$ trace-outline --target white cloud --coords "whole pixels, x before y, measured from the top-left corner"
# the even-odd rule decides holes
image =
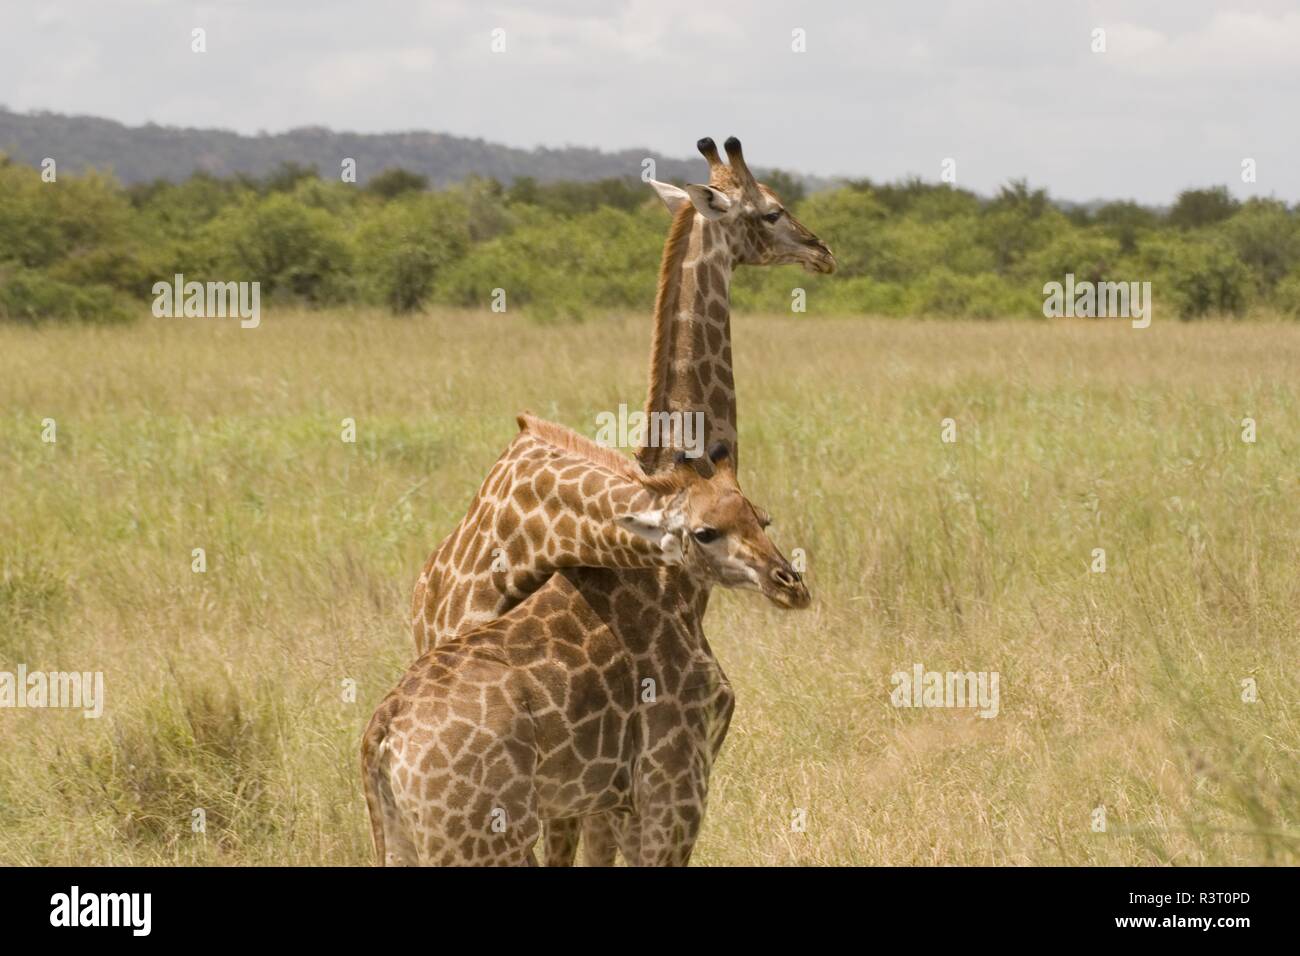
[[[1300,12],[1271,16],[1263,13],[1218,12],[1198,29],[1171,37],[1143,25],[1120,23],[1108,29],[1108,55],[1113,54],[1118,63],[1135,68],[1147,75],[1190,79],[1227,74],[1261,78],[1274,71],[1285,70],[1294,73],[1300,65]]]

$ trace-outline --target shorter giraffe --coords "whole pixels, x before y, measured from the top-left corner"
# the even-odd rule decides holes
[[[625,813],[635,822],[640,811],[703,818],[704,793],[694,780],[675,786],[642,756],[642,744],[664,730],[646,725],[659,710],[638,707],[655,693],[639,682],[633,656],[561,571],[555,585],[522,601],[497,619],[463,633],[420,656],[375,711],[361,742],[363,779],[377,857],[381,865],[532,865],[542,819],[563,819],[610,811]],[[713,476],[705,479],[686,459],[654,476],[620,473],[570,453],[561,473],[587,491],[610,523],[644,544],[641,556],[660,566],[679,566],[692,577],[718,585],[759,590],[781,608],[803,608],[810,602],[805,584],[765,534],[766,516],[741,495],[725,445],[712,452]],[[616,539],[590,534],[582,558],[595,568],[628,559]],[[683,847],[647,844],[628,861],[688,861],[694,839],[683,837]],[[524,428],[546,426],[552,442],[564,435],[559,426],[521,419]],[[678,706],[687,709],[698,704],[684,694]],[[668,827],[662,840],[676,839]]]
[[[519,432],[491,469],[458,527],[431,556],[417,585],[413,616],[417,653],[498,617],[543,585],[556,571],[578,567],[630,569],[665,566],[665,560],[652,543],[622,530],[613,519],[615,509],[624,509],[642,488],[675,487],[676,478],[647,478],[638,463],[565,427],[525,413],[517,417]]]

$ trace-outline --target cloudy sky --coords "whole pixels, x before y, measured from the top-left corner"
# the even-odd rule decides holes
[[[1300,2],[1145,2],[853,0],[749,0],[550,0],[543,4],[425,0],[4,0],[0,7],[0,106],[84,113],[125,121],[273,132],[307,124],[369,132],[426,128],[519,146],[564,145],[651,149],[685,157],[699,136],[740,136],[753,163],[829,175],[938,178],[944,158],[953,158],[959,184],[984,193],[1019,175],[1063,198],[1128,197],[1163,203],[1187,186],[1226,183],[1238,194],[1300,199]],[[206,29],[207,53],[191,52],[191,30]],[[1257,182],[1241,182],[1244,158],[1256,160]],[[1093,52],[1098,29],[1104,31],[1105,52]],[[492,51],[494,30],[504,39],[504,52]]]

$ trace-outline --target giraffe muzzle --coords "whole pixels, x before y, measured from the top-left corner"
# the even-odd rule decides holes
[[[810,593],[800,574],[796,572],[787,564],[774,566],[770,573],[771,587],[765,589],[768,597],[779,606],[789,609],[802,609],[808,607],[811,602]]]
[[[832,274],[837,266],[835,258],[829,247],[822,240],[815,240],[809,244],[811,254],[810,258],[805,259],[803,264],[805,271],[816,274]]]

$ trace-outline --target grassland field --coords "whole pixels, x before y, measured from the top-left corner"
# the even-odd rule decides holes
[[[1233,322],[969,322],[745,315],[733,319],[744,489],[776,517],[772,535],[785,552],[806,550],[814,605],[804,613],[779,612],[751,594],[715,591],[705,628],[738,694],[736,717],[716,769],[697,864],[1296,864],[1300,840],[1300,324]],[[372,856],[356,758],[361,727],[412,657],[408,600],[422,561],[458,519],[525,408],[594,436],[597,412],[641,406],[650,336],[648,313],[557,326],[486,313],[438,311],[403,320],[368,311],[268,311],[257,330],[227,320],[145,319],[129,327],[0,326],[0,669],[104,671],[104,717],[50,709],[0,709],[0,864],[369,864]],[[891,673],[924,669],[999,673],[1000,713],[893,707]],[[205,549],[207,572],[193,573],[193,548]],[[943,419],[952,418],[957,441],[941,441]],[[43,420],[54,419],[57,441],[42,441]],[[356,443],[341,440],[346,418],[355,420]],[[1243,418],[1255,420],[1255,442],[1243,441]]]

